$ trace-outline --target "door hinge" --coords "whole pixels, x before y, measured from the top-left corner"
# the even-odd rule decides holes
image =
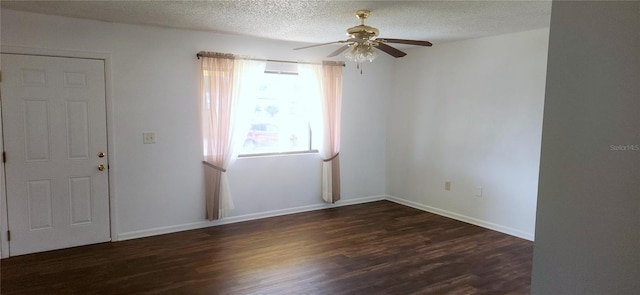
[[[6,152],[3,151],[2,154],[2,159],[3,163],[6,163]]]
[[[9,231],[7,231],[7,241],[11,241],[11,232]]]
[[[0,82],[2,82],[2,73],[0,70]]]

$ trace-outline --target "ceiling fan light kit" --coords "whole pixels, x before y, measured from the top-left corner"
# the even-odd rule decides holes
[[[378,52],[373,49],[373,44],[355,43],[350,45],[349,44],[349,49],[344,53],[344,57],[351,61],[355,62],[359,64],[365,61],[371,62],[378,56]]]
[[[378,53],[375,48],[397,58],[407,54],[385,43],[390,43],[405,44],[430,47],[433,43],[426,41],[399,39],[381,38],[376,38],[379,34],[379,29],[364,24],[366,20],[370,15],[370,10],[358,10],[355,15],[360,21],[360,25],[355,26],[347,29],[347,34],[350,38],[346,40],[332,42],[296,48],[294,50],[302,49],[338,43],[347,43],[330,54],[326,57],[333,57],[343,53],[345,58],[356,63],[357,68],[362,72],[361,63],[365,61],[371,62],[377,57]]]

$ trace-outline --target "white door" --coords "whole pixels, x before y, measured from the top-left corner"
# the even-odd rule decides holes
[[[10,235],[9,248],[10,256],[109,241],[110,237],[105,92],[104,61],[100,60],[8,54],[2,54],[2,76],[1,89],[3,130],[6,159],[5,167],[8,220]],[[106,166],[102,171],[98,169],[99,164]],[[101,158],[98,153],[105,153]]]

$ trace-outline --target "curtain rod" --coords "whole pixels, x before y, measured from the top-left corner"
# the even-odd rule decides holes
[[[284,63],[307,64],[314,64],[321,65],[326,64],[331,65],[346,66],[344,62],[340,61],[331,61],[315,62],[293,61],[283,60],[263,59],[243,57],[238,57],[232,54],[225,53],[211,52],[201,51],[196,54],[197,59],[200,59],[200,57],[214,57],[218,58],[237,59],[249,60],[258,61],[277,62]]]

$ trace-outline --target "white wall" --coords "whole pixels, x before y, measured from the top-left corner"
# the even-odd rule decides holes
[[[401,199],[410,205],[529,239],[533,239],[535,220],[538,168],[540,148],[548,37],[548,29],[538,30],[451,43],[437,44],[429,49],[420,48],[408,50],[408,55],[395,63],[395,76],[394,91],[388,105],[387,142],[387,194]],[[477,185],[483,188],[483,197],[474,197]],[[445,191],[445,181],[451,181],[451,191]]]
[[[37,48],[107,53],[111,55],[113,120],[112,133],[115,150],[110,151],[110,163],[115,175],[115,191],[110,192],[116,197],[117,232],[120,237],[126,238],[207,225],[204,221],[203,182],[199,140],[198,101],[199,62],[194,55],[201,50],[227,52],[261,58],[292,60],[320,60],[333,49],[329,47],[303,51],[290,50],[302,44],[201,32],[109,23],[19,12],[3,9],[1,20],[1,45],[22,46]],[[393,66],[390,58],[383,57],[367,67],[366,75],[361,75],[350,65],[344,69],[343,116],[343,136],[341,153],[343,201],[356,201],[360,198],[385,195],[385,102],[390,93],[390,83],[386,77]],[[241,216],[322,204],[320,196],[320,159],[316,154],[306,155],[240,159],[229,172],[236,207],[231,216]],[[153,145],[142,145],[142,132],[156,132],[157,143]]]
[[[351,65],[346,67],[343,106],[343,135],[341,156],[343,204],[389,193],[397,198],[393,200],[530,239],[533,235],[548,29],[437,45],[432,48],[408,49],[409,55],[395,61],[384,54],[366,68],[363,76]],[[108,23],[5,10],[2,14],[1,45],[107,53],[111,55],[113,119],[110,158],[114,174],[118,237],[127,238],[209,225],[204,220],[202,172],[198,134],[197,91],[199,62],[194,54],[201,50],[228,52],[262,58],[294,60],[318,60],[332,48],[324,47],[302,51],[290,50],[301,44],[202,32]],[[319,194],[320,162],[317,155],[304,155],[239,159],[229,172],[236,207],[231,219],[322,206]],[[157,137],[156,145],[143,145],[141,137],[145,131],[154,131]],[[476,185],[484,188],[483,198],[473,197]],[[444,180],[452,181],[452,191],[444,191]]]
[[[640,284],[640,2],[574,2],[554,1],[552,9],[547,83],[545,104],[536,231],[533,263],[532,294],[639,294]]]

